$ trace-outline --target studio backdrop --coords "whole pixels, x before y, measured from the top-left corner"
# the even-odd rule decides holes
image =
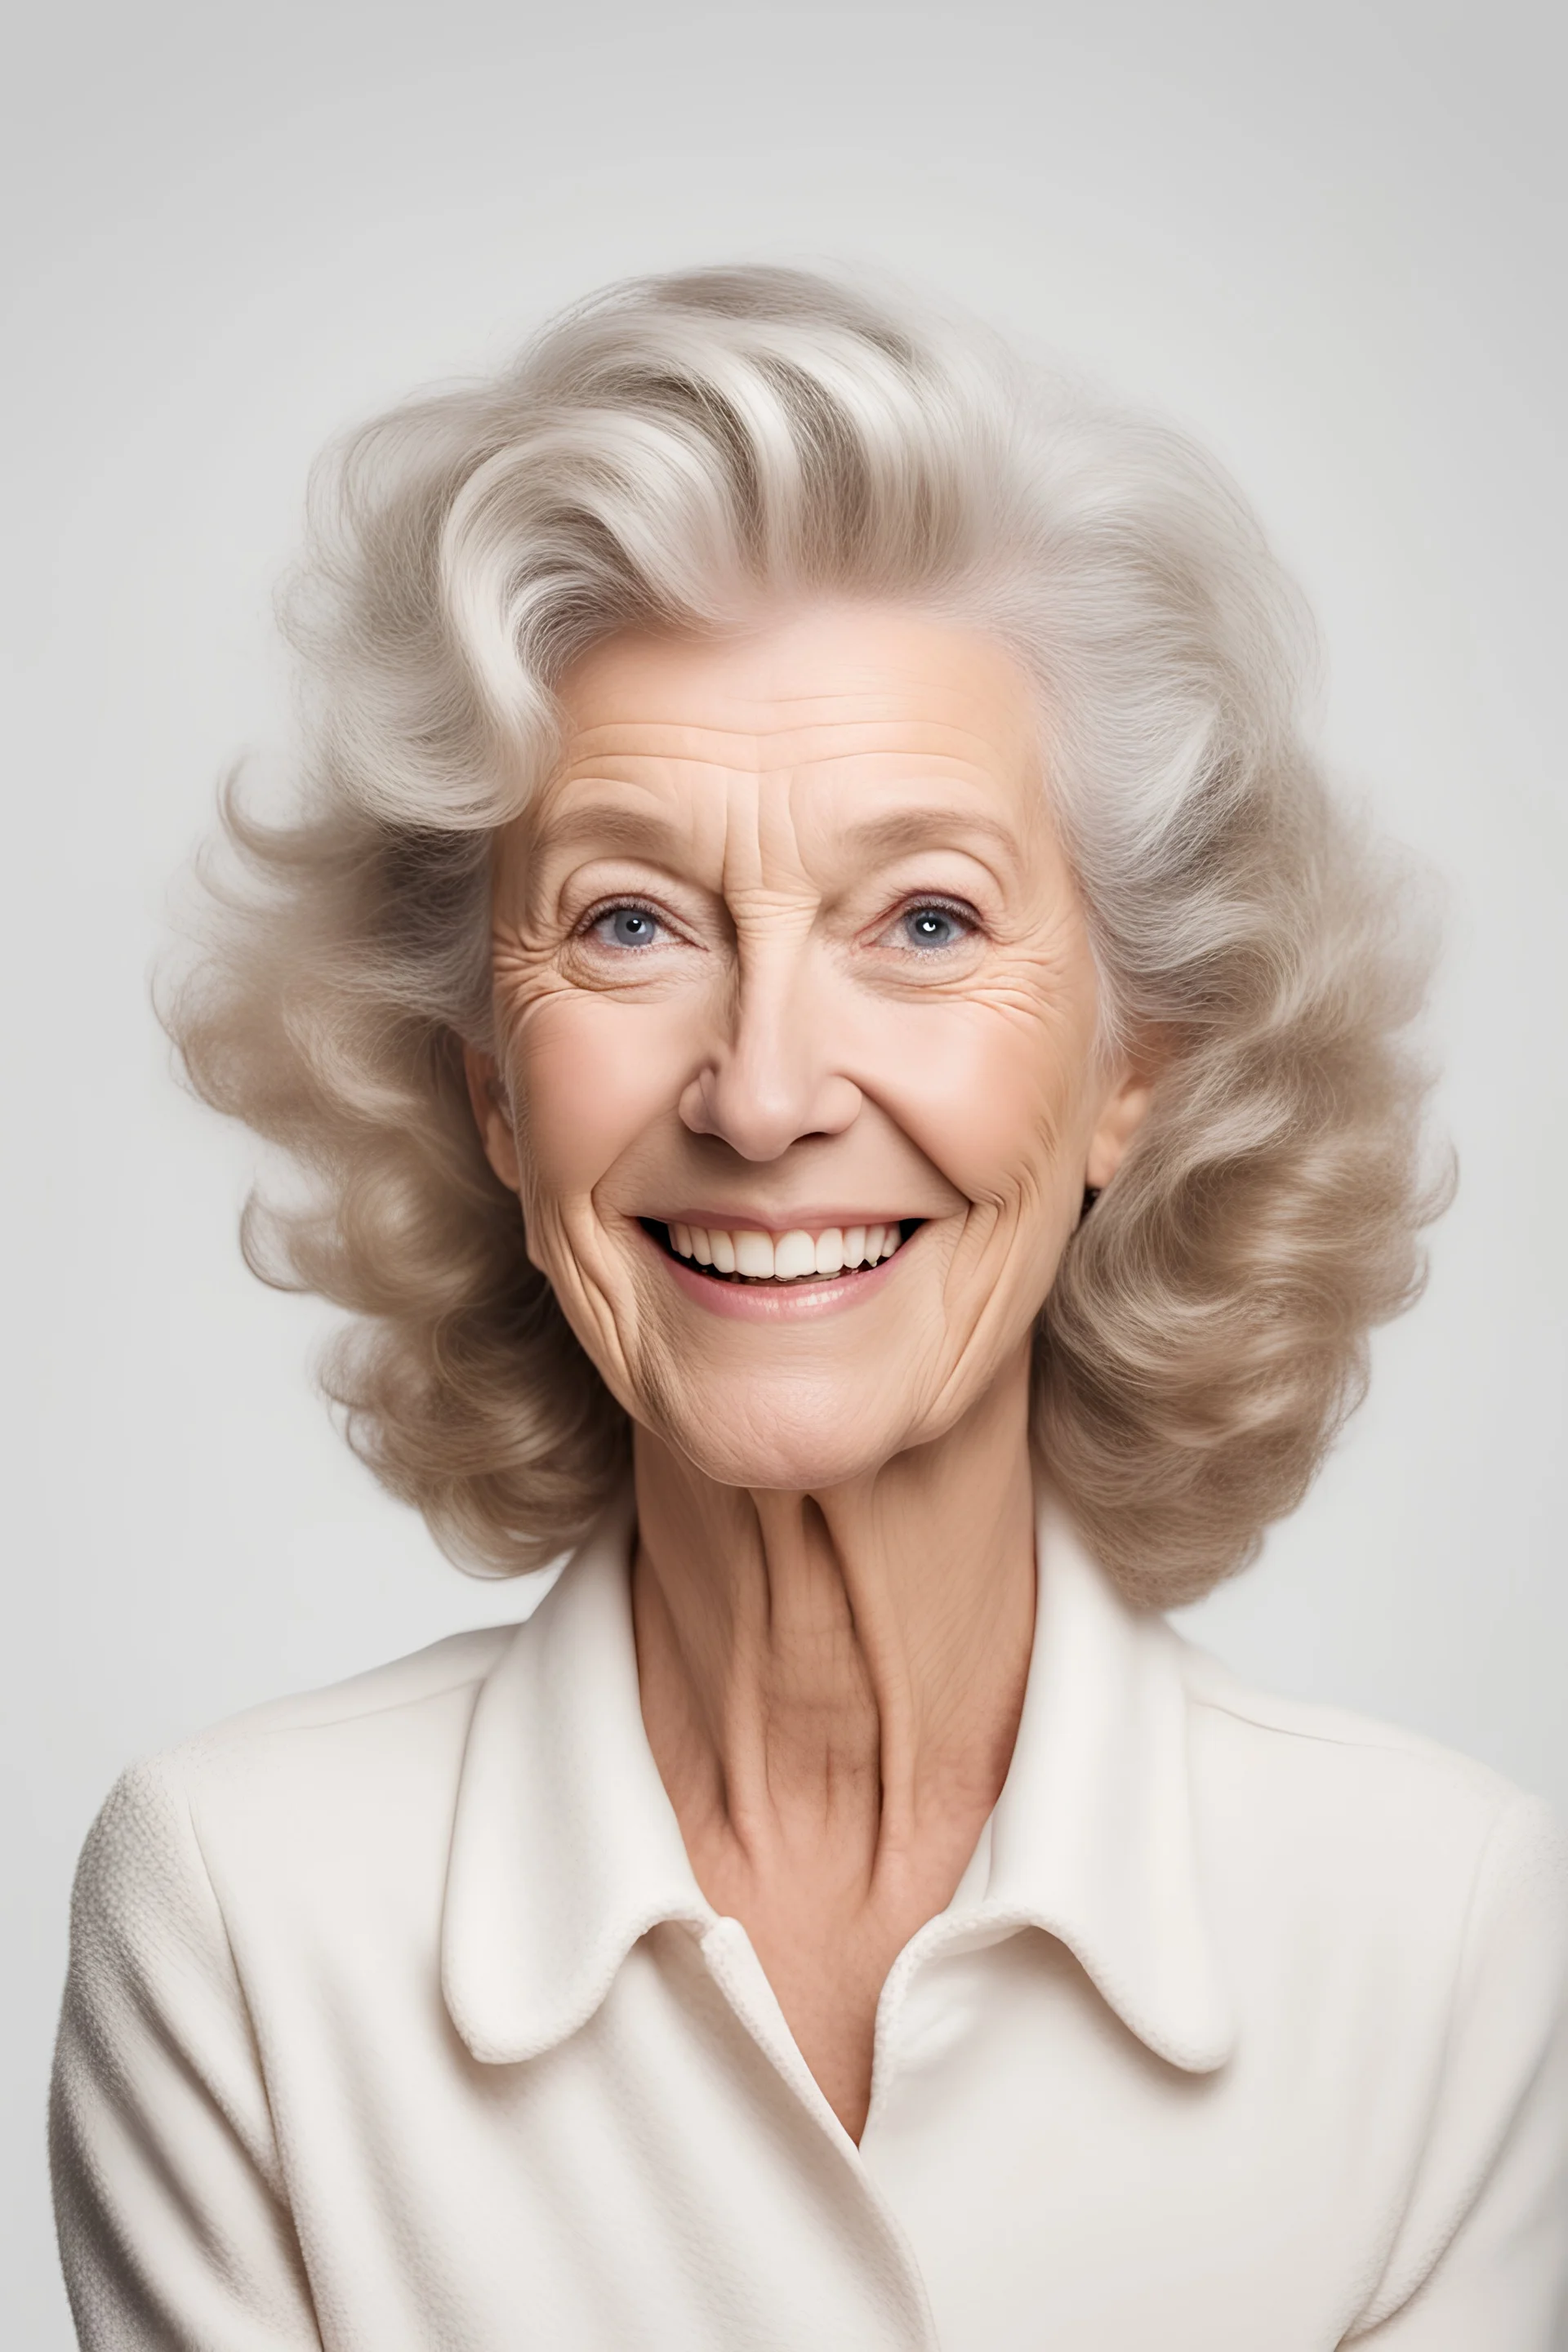
[[[75,1852],[121,1765],[261,1697],[327,1681],[531,1604],[527,1587],[466,1580],[351,1459],[310,1384],[327,1317],[249,1278],[235,1244],[251,1150],[177,1092],[148,988],[225,767],[249,757],[260,793],[287,788],[289,708],[269,600],[298,541],[308,464],[323,441],[411,388],[493,365],[552,310],[625,274],[728,258],[873,264],[1188,425],[1237,475],[1318,614],[1324,648],[1321,731],[1341,781],[1423,863],[1447,949],[1427,1028],[1461,1186],[1434,1237],[1427,1297],[1376,1341],[1372,1391],[1304,1508],[1270,1536],[1263,1562],[1183,1621],[1253,1680],[1410,1724],[1568,1805],[1563,1552],[1568,803],[1561,719],[1564,375],[1561,17],[1542,5],[1252,6],[1225,0],[787,7],[275,0],[269,7],[61,3],[13,27],[5,107],[5,924],[7,1931],[5,1940],[6,2341],[57,2352],[71,2342],[47,2212],[42,2116]]]

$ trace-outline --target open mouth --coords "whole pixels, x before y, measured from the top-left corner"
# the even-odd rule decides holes
[[[744,1286],[795,1288],[842,1279],[846,1275],[867,1272],[896,1255],[925,1221],[912,1218],[857,1226],[792,1230],[775,1235],[754,1229],[716,1229],[643,1219],[643,1228],[670,1257],[716,1282]]]

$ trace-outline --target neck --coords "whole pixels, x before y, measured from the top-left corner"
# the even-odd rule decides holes
[[[1005,1779],[1022,1705],[1035,1616],[1034,1508],[1027,1433],[1027,1363],[1022,1359],[951,1432],[846,1485],[806,1494],[719,1486],[658,1440],[639,1432],[635,1456],[638,1528],[634,1602],[645,1724],[708,1898],[744,1917],[746,1899],[785,1878],[803,1899],[931,1911],[944,1906]]]

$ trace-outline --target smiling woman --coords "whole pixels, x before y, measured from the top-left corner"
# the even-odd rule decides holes
[[[559,684],[563,740],[558,772],[498,841],[492,916],[496,1054],[468,1048],[472,1097],[492,1167],[521,1200],[531,1258],[645,1443],[656,1433],[726,1486],[772,1488],[838,1486],[941,1436],[1012,1360],[1026,1388],[1030,1330],[1089,1187],[1106,1186],[1148,1097],[1122,1055],[1096,1051],[1099,988],[1079,900],[1047,811],[1033,691],[1019,667],[986,638],[910,613],[815,602],[763,629],[713,642],[618,635],[575,664]],[[693,1310],[744,1328],[691,1324]]]
[[[84,2344],[107,2347],[885,2347],[1318,2352],[1343,2344],[1549,2352],[1563,2286],[1568,2103],[1562,1854],[1543,1810],[1478,1768],[1391,1730],[1243,1690],[1156,1613],[1240,1567],[1303,1487],[1364,1379],[1366,1332],[1419,1286],[1422,1075],[1402,1038],[1425,969],[1385,865],[1327,793],[1296,716],[1300,618],[1237,494],[1181,438],[1022,370],[984,340],[816,278],[758,269],[623,288],[563,321],[499,380],[404,408],[359,435],[328,469],[293,618],[318,693],[300,813],[270,831],[227,801],[228,835],[260,887],[224,887],[208,952],[167,1006],[195,1087],[292,1154],[314,1190],[247,1216],[252,1264],[353,1311],[328,1377],[356,1445],[464,1565],[506,1574],[574,1550],[534,1616],[257,1714],[125,1776],[85,1853],[56,2080],[55,2144],[63,2252]]]

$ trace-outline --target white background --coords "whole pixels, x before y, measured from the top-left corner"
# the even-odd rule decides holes
[[[886,10],[325,0],[53,4],[12,26],[1,148],[6,269],[5,553],[5,1731],[14,1848],[5,1940],[6,2342],[54,2352],[71,2341],[45,2216],[41,2118],[72,1859],[93,1810],[122,1761],[266,1695],[336,1677],[468,1623],[519,1612],[519,1591],[465,1582],[342,1451],[307,1379],[318,1313],[250,1282],[233,1244],[247,1148],[175,1093],[146,991],[174,875],[205,829],[221,766],[283,740],[268,594],[295,541],[306,465],[326,436],[418,383],[489,364],[551,308],[624,272],[731,257],[881,261],[1187,421],[1238,474],[1319,610],[1330,654],[1327,734],[1340,770],[1447,882],[1451,950],[1433,1026],[1449,1071],[1440,1106],[1464,1170],[1425,1305],[1379,1342],[1373,1397],[1310,1501],[1248,1579],[1195,1612],[1199,1633],[1257,1679],[1408,1721],[1568,1801],[1563,1575],[1564,1230],[1563,247],[1561,15],[1544,0],[1313,0],[1311,6],[1173,0],[958,0]]]

